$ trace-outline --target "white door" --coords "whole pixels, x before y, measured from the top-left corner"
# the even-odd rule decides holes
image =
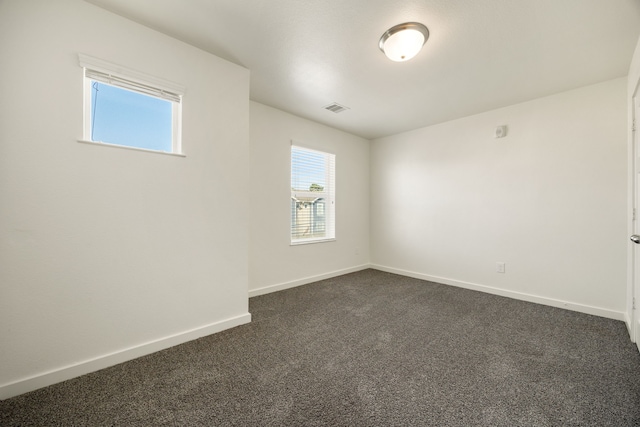
[[[633,161],[634,191],[633,234],[630,240],[637,244],[633,245],[633,267],[632,265],[633,277],[632,284],[629,295],[630,301],[631,328],[630,330],[631,336],[640,350],[640,307],[638,306],[640,294],[640,188],[640,133],[636,130],[638,122],[640,118],[640,93],[636,93],[633,99],[632,126]]]

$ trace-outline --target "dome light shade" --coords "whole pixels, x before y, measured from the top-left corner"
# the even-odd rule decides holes
[[[427,27],[422,24],[415,22],[410,22],[397,25],[391,28],[384,33],[380,39],[379,44],[380,49],[387,57],[393,61],[400,62],[406,61],[417,55],[428,38],[429,34]]]

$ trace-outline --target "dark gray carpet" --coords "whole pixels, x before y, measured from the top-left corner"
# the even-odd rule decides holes
[[[0,402],[0,422],[3,426],[52,425],[85,425],[152,426],[163,425],[256,426],[640,426],[640,356],[620,322],[370,270],[250,299],[252,323],[40,390]]]

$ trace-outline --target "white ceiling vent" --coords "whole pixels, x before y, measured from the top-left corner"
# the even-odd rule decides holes
[[[330,111],[335,113],[339,113],[349,109],[349,108],[334,102],[324,107],[326,109]]]

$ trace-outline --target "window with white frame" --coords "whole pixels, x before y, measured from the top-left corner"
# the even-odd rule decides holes
[[[176,84],[101,60],[80,54],[79,61],[84,70],[84,124],[83,141],[98,143],[144,150],[176,154],[181,154],[181,106],[184,89]]]
[[[335,155],[333,154],[292,145],[291,150],[291,245],[335,240]]]

